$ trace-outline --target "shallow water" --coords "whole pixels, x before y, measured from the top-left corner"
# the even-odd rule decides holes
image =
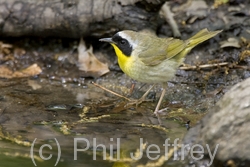
[[[177,138],[181,139],[187,131],[185,125],[178,121],[164,116],[162,119],[164,126],[162,127],[158,126],[157,118],[152,113],[156,103],[152,102],[144,103],[137,108],[133,107],[127,109],[123,106],[127,103],[122,99],[109,94],[87,82],[83,84],[62,84],[58,81],[54,81],[38,78],[27,78],[25,79],[15,79],[11,80],[1,79],[1,87],[0,116],[1,130],[0,137],[3,139],[0,141],[1,153],[1,166],[16,166],[20,164],[27,166],[34,166],[32,156],[37,166],[54,166],[57,160],[58,154],[58,147],[60,146],[61,151],[60,159],[57,166],[98,166],[130,166],[145,165],[145,163],[161,161],[159,165],[167,164],[166,160],[157,159],[152,162],[146,155],[148,146],[154,144],[150,150],[158,149],[154,146],[159,146],[159,154],[164,157],[165,153],[164,141],[169,138],[171,143]],[[142,159],[132,160],[130,153],[135,154],[141,147],[143,154]],[[103,149],[106,149],[106,156],[103,155]],[[34,148],[31,152],[32,144],[34,141]],[[151,153],[153,158],[158,154]],[[74,160],[74,156],[77,152],[76,160]],[[76,151],[76,148],[85,150]],[[95,154],[97,160],[93,160]],[[103,85],[108,85],[103,81]],[[112,161],[111,155],[114,157]]]

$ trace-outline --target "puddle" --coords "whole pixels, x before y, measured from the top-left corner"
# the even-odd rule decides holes
[[[168,137],[172,143],[177,137],[181,140],[187,131],[185,126],[182,121],[164,116],[162,119],[164,126],[158,126],[157,118],[152,114],[156,103],[152,102],[143,103],[136,110],[135,107],[128,108],[124,108],[126,101],[120,98],[110,94],[96,87],[87,81],[83,84],[63,84],[50,80],[38,78],[24,79],[0,80],[1,85],[0,116],[1,130],[0,137],[3,139],[0,141],[1,153],[1,165],[8,166],[16,166],[21,163],[26,166],[34,166],[30,155],[33,141],[35,140],[33,153],[34,161],[37,166],[54,166],[57,160],[58,154],[58,148],[56,140],[60,146],[61,152],[60,159],[57,166],[95,166],[132,166],[145,165],[145,163],[157,163],[166,164],[169,162],[160,158],[152,161],[147,158],[146,151],[147,147],[153,144],[152,151],[156,149],[154,145],[159,146],[159,156],[165,156],[165,148],[163,145]],[[143,154],[142,159],[134,160],[130,154],[137,155],[141,147]],[[129,88],[117,88],[113,87],[116,91],[125,93],[129,92]],[[74,147],[78,148],[77,155],[77,160],[74,160]],[[108,86],[104,79],[102,81],[103,86]],[[106,157],[102,154],[106,148]],[[38,150],[42,151],[43,159]],[[119,161],[117,161],[117,152],[119,155]],[[152,157],[156,156],[152,153]],[[104,156],[107,160],[103,160]]]

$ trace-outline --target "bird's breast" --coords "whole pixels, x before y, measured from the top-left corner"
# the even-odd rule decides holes
[[[138,81],[146,83],[163,83],[168,81],[172,78],[173,78],[179,65],[180,64],[176,62],[171,60],[166,60],[159,64],[154,66],[150,66],[146,65],[138,59],[131,59],[128,61],[127,62],[122,70],[130,77]]]
[[[179,66],[179,62],[174,61],[174,59],[164,60],[160,63],[156,65],[152,66],[147,65],[142,62],[136,55],[132,55],[126,56],[116,45],[112,44],[115,50],[116,54],[118,58],[118,63],[122,71],[130,77],[135,80],[146,83],[161,83],[166,82],[172,78],[175,74],[176,70]]]

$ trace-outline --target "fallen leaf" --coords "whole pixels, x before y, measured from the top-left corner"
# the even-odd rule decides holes
[[[28,80],[28,85],[32,87],[33,90],[36,90],[41,88],[43,87],[36,82],[38,81],[32,80]]]
[[[206,9],[208,9],[208,6],[204,0],[194,0],[196,1],[191,1],[190,6],[189,5],[186,9],[187,15],[202,16],[206,16],[207,14]],[[201,12],[202,10],[204,12]],[[200,9],[201,11],[199,11]]]
[[[18,57],[23,56],[26,52],[27,51],[22,48],[18,48],[18,47],[14,49],[14,57]]]
[[[0,47],[1,49],[6,48],[11,48],[14,47],[10,44],[7,44],[0,41]]]
[[[196,21],[197,19],[201,19],[205,18],[208,14],[208,6],[204,0],[188,0],[188,1],[179,7],[177,7],[173,8],[173,11],[176,12],[186,12],[187,17],[188,15],[188,20],[187,20],[184,22],[192,23]]]
[[[239,40],[235,38],[229,38],[225,41],[220,42],[221,47],[220,45],[221,48],[230,47],[240,48],[241,47],[240,44]]]
[[[36,64],[34,64],[25,69],[17,71],[14,72],[7,67],[5,66],[0,66],[0,77],[5,78],[16,78],[27,77],[37,75],[41,73],[42,71],[40,67]]]
[[[216,8],[217,8],[221,5],[225,4],[229,2],[229,0],[214,0],[214,2],[213,7]]]
[[[244,44],[242,45],[247,47],[245,48],[250,48],[250,40],[243,37],[241,37],[241,43]],[[250,31],[248,32],[249,34],[250,32]],[[247,31],[247,30],[246,29],[246,31]]]
[[[10,50],[13,46],[10,44],[6,44],[1,41],[0,42],[0,60],[4,62],[5,61],[11,60],[15,59],[12,57],[14,56],[10,54],[11,52],[11,50]]]
[[[13,72],[11,70],[4,66],[0,66],[0,77],[5,78],[12,78],[12,76]]]
[[[241,62],[242,61],[246,59],[246,58],[250,57],[250,50],[245,50],[241,52],[239,56]]]
[[[98,77],[103,75],[109,72],[109,70],[108,65],[101,62],[97,59],[93,53],[93,49],[91,45],[89,49],[88,50],[83,39],[81,39],[78,48],[78,66],[79,70],[83,71],[89,76]]]

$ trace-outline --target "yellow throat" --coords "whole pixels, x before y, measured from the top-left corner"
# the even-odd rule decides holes
[[[132,64],[128,62],[132,60],[131,55],[127,56],[114,44],[111,44],[113,47],[118,58],[118,63],[120,67],[124,73],[127,73],[127,69],[129,68],[129,64]]]

